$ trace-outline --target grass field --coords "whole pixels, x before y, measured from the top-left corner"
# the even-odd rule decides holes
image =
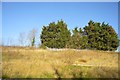
[[[2,47],[2,77],[5,78],[118,78],[118,53],[113,52],[109,52],[90,50],[74,50],[70,49],[58,51],[47,50],[41,49],[24,48],[6,47]]]

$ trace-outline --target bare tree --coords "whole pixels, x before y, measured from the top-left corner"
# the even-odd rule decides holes
[[[34,28],[34,29],[31,30],[28,35],[28,41],[31,47],[32,45],[32,48],[35,44],[35,39],[37,31],[38,30]]]
[[[19,38],[18,38],[20,45],[21,46],[25,46],[26,42],[26,36],[24,32],[23,32],[19,34]]]
[[[12,46],[13,40],[13,39],[9,37],[7,40],[7,44],[5,45],[9,46]]]

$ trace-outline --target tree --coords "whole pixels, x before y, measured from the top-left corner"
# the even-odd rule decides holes
[[[88,49],[105,50],[116,50],[116,49],[118,46],[118,36],[114,29],[113,29],[111,25],[103,23],[95,22],[94,23],[91,19],[88,23],[89,24],[82,29],[82,28],[75,27],[72,31],[73,32],[72,36],[69,29],[68,31],[67,24],[62,20],[58,21],[57,23],[53,22],[51,23],[47,26],[43,26],[41,35],[40,35],[42,46],[46,46],[52,48],[63,48],[68,47],[66,48],[82,49]],[[33,42],[34,44],[34,41]]]
[[[38,30],[34,28],[34,29],[31,30],[28,35],[28,39],[30,46],[33,46],[31,47],[35,46],[35,39],[37,31]]]
[[[35,42],[35,36],[32,40],[32,46],[34,46]]]
[[[87,27],[86,25],[84,28],[84,30],[87,35],[88,39],[88,47],[91,49],[106,50],[115,50],[118,46],[118,37],[115,31],[112,27],[113,26],[108,25],[110,24],[105,24],[104,22],[101,24],[97,22],[92,22],[94,21],[90,20]]]
[[[24,32],[21,32],[19,35],[18,39],[20,44],[20,46],[24,46],[26,41],[25,38],[26,40],[26,36]]]
[[[67,24],[62,20],[58,21],[57,23],[53,22],[51,23],[47,26],[43,26],[42,30],[42,34],[40,35],[41,41],[42,44],[48,47],[53,48],[65,48],[67,42],[70,38],[70,32],[67,27]]]
[[[72,30],[73,34],[74,35],[72,35],[70,40],[69,41],[67,45],[68,48],[81,49],[86,49],[87,47],[87,45],[88,41],[87,43],[88,40],[86,36],[82,30],[82,27],[81,29],[80,27],[78,31],[78,27],[76,27]]]

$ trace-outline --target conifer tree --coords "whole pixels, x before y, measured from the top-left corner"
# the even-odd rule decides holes
[[[41,37],[41,43],[48,47],[53,48],[65,48],[67,41],[69,41],[70,37],[70,32],[67,27],[67,24],[62,20],[58,21],[57,23],[53,22],[51,23],[47,26],[43,26],[42,31],[42,33],[40,37]]]

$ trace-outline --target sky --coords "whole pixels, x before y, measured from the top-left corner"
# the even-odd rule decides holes
[[[2,4],[1,6],[2,3],[0,1],[0,45],[2,42]]]
[[[118,2],[120,0],[1,0],[4,2],[29,2],[27,1],[32,2]]]
[[[118,34],[120,40],[120,15],[118,15]],[[120,1],[118,4],[118,14],[120,14]],[[119,44],[120,46],[120,41]]]
[[[95,22],[101,22],[109,23],[109,25],[113,26],[114,30],[115,28],[116,33],[118,33],[118,3],[116,2],[3,2],[2,5],[2,35],[3,43],[6,44],[10,38],[13,41],[11,42],[14,46],[14,44],[19,44],[18,39],[20,33],[23,32],[26,34],[35,27],[38,31],[37,36],[36,43],[39,43],[40,41],[39,37],[41,33],[42,27],[43,26],[45,25],[46,26],[51,22],[57,22],[57,21],[62,19],[67,23],[68,27],[71,31],[77,26],[82,28],[86,26],[89,21],[92,20]]]

